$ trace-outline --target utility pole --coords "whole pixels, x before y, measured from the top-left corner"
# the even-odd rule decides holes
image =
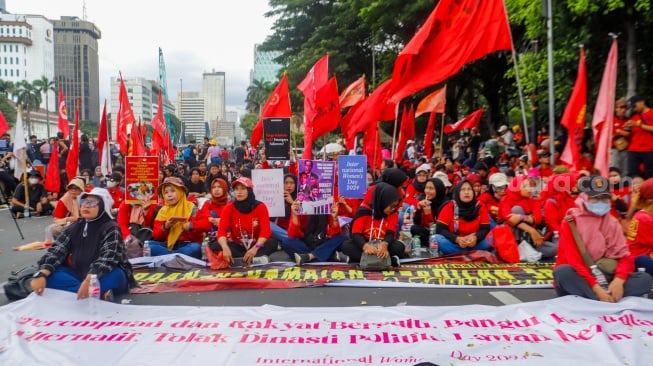
[[[554,164],[554,152],[555,152],[553,140],[555,136],[555,108],[554,85],[553,53],[553,36],[552,13],[552,0],[545,0],[543,3],[545,7],[547,34],[548,64],[548,85],[549,103],[548,105],[549,121],[550,148],[552,167]]]

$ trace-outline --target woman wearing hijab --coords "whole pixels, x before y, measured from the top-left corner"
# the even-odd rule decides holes
[[[634,261],[618,220],[609,214],[611,207],[611,196],[608,179],[598,176],[582,177],[578,182],[578,189],[581,193],[575,202],[576,206],[567,212],[573,221],[587,253],[592,262],[597,264],[612,262],[612,269],[604,268],[607,282],[604,289],[583,259],[568,220],[563,220],[560,229],[559,251],[553,273],[556,292],[558,296],[573,295],[606,302],[618,302],[625,296],[641,296],[649,293],[653,280],[650,275],[644,272],[634,272]]]
[[[283,182],[284,182],[284,205],[285,213],[283,217],[279,217],[274,220],[274,224],[276,224],[277,228],[273,228],[273,233],[278,230],[282,230],[285,238],[287,238],[287,233],[291,216],[291,208],[292,204],[296,201],[297,197],[297,177],[292,174],[285,174]]]
[[[419,236],[422,247],[428,247],[428,243],[431,225],[435,223],[441,206],[446,202],[445,196],[446,190],[444,183],[440,180],[436,178],[431,178],[426,181],[424,187],[424,198],[418,201],[416,206],[416,210],[414,218],[414,223],[410,229],[412,237]]]
[[[179,177],[167,177],[159,187],[158,192],[165,205],[160,209],[155,219],[153,231],[153,240],[150,244],[152,256],[163,255],[173,253],[181,253],[199,259],[201,258],[201,246],[205,233],[209,231],[211,227],[208,217],[202,214],[193,203],[187,199],[187,188]]]
[[[105,188],[95,188],[89,193],[82,193],[80,197],[80,214],[82,219],[77,221],[65,229],[43,257],[38,262],[39,271],[35,273],[31,286],[35,293],[42,295],[46,287],[73,292],[77,292],[77,299],[85,298],[89,296],[88,288],[91,275],[96,274],[100,282],[102,298],[106,300],[112,300],[114,295],[126,293],[135,283],[131,266],[127,258],[120,230],[110,213],[110,209],[113,203],[111,197]]]
[[[395,233],[398,223],[398,215],[397,210],[401,201],[401,197],[396,187],[384,182],[378,182],[374,188],[371,202],[365,202],[358,209],[352,222],[351,239],[345,241],[342,246],[342,252],[349,257],[351,262],[360,262],[362,253],[375,254],[380,258],[392,257],[392,266],[399,266],[398,259],[406,257],[405,246],[401,241],[395,240]],[[378,240],[381,244],[377,246],[373,246],[368,242]]]
[[[503,223],[499,218],[499,208],[501,199],[505,196],[509,182],[507,177],[504,173],[498,172],[491,175],[489,178],[487,191],[482,193],[478,198],[479,202],[485,205],[490,215],[490,224],[492,228],[498,224]]]
[[[490,230],[489,215],[486,207],[478,202],[471,182],[464,180],[453,189],[453,200],[444,204],[440,210],[437,221],[437,238],[440,251],[445,254],[452,254],[475,250],[489,250],[490,246],[486,239],[486,237]]]
[[[57,238],[64,228],[78,220],[80,216],[78,198],[84,191],[84,182],[78,178],[73,178],[67,186],[67,191],[58,201],[52,215],[54,223],[45,228],[45,241],[51,243]]]
[[[200,210],[202,216],[208,217],[208,219],[211,224],[211,232],[216,232],[222,216],[222,212],[228,201],[228,186],[226,181],[221,178],[214,178],[210,184],[210,195],[209,200],[205,201]]]
[[[407,187],[406,192],[406,197],[405,201],[413,206],[417,206],[417,202],[423,199],[424,195],[424,189],[426,182],[429,177],[430,173],[430,164],[424,163],[417,168],[415,174],[415,178],[411,184]]]
[[[245,264],[266,264],[269,260],[268,256],[276,251],[278,244],[277,240],[271,238],[271,234],[269,214],[266,205],[256,200],[253,190],[253,183],[249,178],[241,177],[231,183],[234,195],[234,200],[228,203],[222,211],[222,216],[217,235],[219,246],[210,246],[214,252],[222,251],[225,260],[231,264],[235,263],[234,258],[242,258]],[[227,238],[229,233],[229,241]]]

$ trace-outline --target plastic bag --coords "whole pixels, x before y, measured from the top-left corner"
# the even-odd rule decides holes
[[[519,255],[522,262],[535,263],[539,261],[542,257],[542,253],[536,250],[528,241],[522,240],[518,246]]]

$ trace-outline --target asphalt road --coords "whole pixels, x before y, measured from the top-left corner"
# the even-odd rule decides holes
[[[193,292],[150,294],[128,294],[118,300],[127,299],[133,304],[165,305],[218,306],[255,306],[267,304],[281,306],[330,307],[345,306],[392,306],[401,305],[436,306],[465,305],[469,304],[500,305],[549,299],[555,297],[554,289],[456,289],[412,288],[369,288],[347,287],[318,287],[312,288],[261,290],[225,290],[210,292]],[[45,227],[51,223],[51,217],[20,219],[16,221],[26,238],[21,240],[18,229],[7,209],[0,209],[0,283],[4,283],[12,270],[19,269],[36,262],[43,253],[43,250],[15,251],[11,248],[19,245],[43,240]],[[0,306],[9,303],[0,287]]]

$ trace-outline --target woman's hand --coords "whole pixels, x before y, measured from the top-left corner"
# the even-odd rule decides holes
[[[231,266],[234,262],[233,256],[230,249],[228,245],[223,245],[222,248],[223,256],[224,260],[228,262]]]
[[[299,213],[300,211],[300,202],[298,200],[291,202],[291,211],[294,213]]]
[[[77,292],[77,298],[78,300],[88,298],[89,296],[89,289],[90,277],[87,277],[81,284],[79,289]]]
[[[293,203],[293,199],[291,193],[284,191],[284,200],[288,203],[292,205]]]
[[[43,295],[46,285],[46,278],[44,277],[37,277],[39,278],[32,279],[30,283],[30,285],[33,290],[36,294],[40,296]]]
[[[363,249],[363,252],[367,254],[372,255],[378,254],[378,252],[377,247],[372,245],[368,243],[365,243],[362,249]]]
[[[600,285],[596,284],[592,287],[593,292],[595,293],[599,300],[605,302],[614,303],[615,301],[613,297],[610,293],[610,292],[603,289]]]
[[[258,249],[256,246],[252,246],[245,254],[243,258],[243,261],[248,264],[252,264],[253,259],[256,255],[258,251]]]
[[[388,243],[384,241],[380,243],[377,250],[377,257],[380,258],[385,258],[389,256],[388,247]]]
[[[469,247],[473,247],[476,246],[478,238],[477,237],[475,234],[472,234],[466,237],[467,246]]]
[[[220,218],[216,218],[210,217],[209,220],[209,222],[213,225],[217,227],[218,225],[219,227]]]
[[[624,291],[624,280],[620,278],[615,277],[611,283],[609,285],[607,290],[612,297],[615,303],[616,302],[620,301],[623,297]]]
[[[544,242],[543,237],[536,229],[531,229],[529,232],[530,235],[533,241],[533,243],[536,247],[540,247]]]

